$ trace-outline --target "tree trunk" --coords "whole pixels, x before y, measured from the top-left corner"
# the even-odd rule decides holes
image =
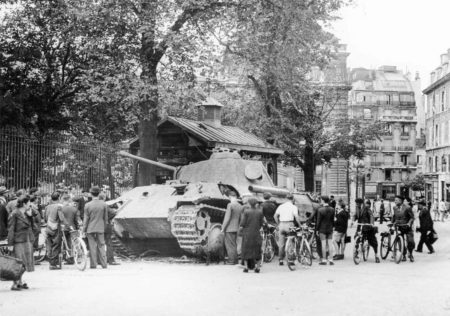
[[[314,173],[315,169],[314,160],[314,153],[313,144],[311,141],[307,141],[306,144],[304,151],[304,167],[303,169],[304,173],[305,191],[312,192],[314,192]]]
[[[156,110],[148,115],[149,116],[140,120],[139,127],[139,133],[140,155],[141,157],[156,161],[157,159],[158,151],[157,128],[158,118]],[[152,165],[139,162],[138,184],[139,186],[148,185],[156,182],[156,168]]]

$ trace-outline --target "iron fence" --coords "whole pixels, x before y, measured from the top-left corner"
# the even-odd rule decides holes
[[[42,139],[27,135],[15,130],[0,130],[0,185],[4,185],[11,190],[26,189],[37,187],[42,193],[50,193],[60,187],[79,195],[83,189],[88,189],[95,184],[102,187],[111,199],[133,186],[133,162],[116,154],[121,148],[112,145],[95,143],[81,142],[69,136],[65,137],[61,136]]]

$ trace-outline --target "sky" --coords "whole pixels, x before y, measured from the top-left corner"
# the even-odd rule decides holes
[[[440,65],[440,55],[450,50],[450,37],[447,33],[450,29],[450,0],[354,0],[354,4],[339,11],[340,20],[333,23],[332,31],[343,43],[348,45],[347,50],[351,54],[348,58],[348,67],[356,67],[377,68],[382,65],[396,65],[400,70],[412,72],[412,79],[417,70],[420,73],[422,88],[426,88],[430,82],[430,73]]]

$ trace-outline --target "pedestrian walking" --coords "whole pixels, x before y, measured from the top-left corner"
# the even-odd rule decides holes
[[[23,195],[17,201],[16,205],[9,218],[8,227],[8,243],[13,246],[13,252],[15,257],[23,262],[26,272],[33,272],[34,270],[33,244],[34,240],[33,225],[34,225],[29,196]],[[19,280],[15,281],[11,289],[13,290],[29,289],[28,285],[24,283],[21,276]]]
[[[446,210],[446,205],[444,199],[442,199],[439,203],[439,207],[438,205],[439,211],[439,217],[440,221],[444,222],[444,219],[447,209]]]
[[[340,260],[344,259],[345,245],[345,241],[348,225],[349,215],[344,202],[341,198],[338,202],[336,209],[336,213],[334,225],[333,242],[335,249],[335,254],[333,258],[335,260]]]
[[[294,223],[294,219],[299,225],[300,223],[298,209],[293,203],[294,198],[292,194],[288,194],[287,201],[279,206],[278,207],[275,213],[274,219],[278,225],[279,237],[279,265],[284,265],[285,252],[285,248],[286,240],[291,228],[295,226]]]
[[[84,213],[83,230],[87,235],[89,245],[90,263],[90,269],[97,269],[98,258],[103,269],[107,269],[107,265],[105,241],[104,235],[106,224],[108,221],[108,213],[107,209],[108,207],[105,202],[99,199],[100,188],[96,186],[91,188],[90,192],[92,196],[92,201],[86,204]]]
[[[112,244],[112,240],[113,228],[112,222],[113,218],[117,215],[117,208],[118,207],[114,208],[112,206],[107,203],[106,202],[107,206],[108,220],[105,227],[105,240],[106,252],[107,264],[112,265],[120,265],[120,263],[116,262],[114,256],[114,252]],[[105,202],[106,196],[102,191],[99,195],[99,199]]]
[[[51,194],[51,200],[50,204],[46,207],[44,217],[47,226],[45,231],[47,236],[46,241],[47,254],[47,258],[50,264],[49,269],[51,270],[55,270],[59,269],[58,265],[59,259],[59,255],[61,251],[62,233],[62,225],[68,225],[66,220],[62,211],[62,206],[59,201],[60,195],[57,191]]]
[[[426,203],[422,201],[418,203],[419,215],[420,226],[416,229],[421,233],[420,240],[417,247],[416,252],[422,252],[424,243],[428,249],[430,254],[434,253],[434,249],[429,238],[429,234],[434,232],[433,225],[433,221],[431,215],[425,204]]]
[[[321,202],[322,206],[318,209],[317,216],[317,231],[319,235],[321,241],[322,251],[322,255],[320,265],[326,265],[328,260],[330,265],[334,265],[333,259],[334,255],[334,250],[332,244],[332,237],[334,222],[334,210],[329,204],[329,196],[321,196]],[[326,255],[328,251],[328,256]]]
[[[333,195],[330,195],[330,197],[329,206],[330,206],[334,209],[335,209],[337,204]]]
[[[439,221],[440,214],[439,213],[439,204],[437,199],[435,199],[433,205],[432,203],[432,208],[434,216],[434,221]]]
[[[240,225],[240,230],[242,233],[243,238],[242,243],[242,257],[245,262],[246,266],[243,271],[248,273],[249,265],[249,261],[255,261],[255,274],[260,272],[262,252],[262,238],[260,231],[264,222],[264,216],[256,198],[252,197],[248,199],[249,207],[245,208]]]
[[[241,216],[243,211],[243,207],[237,200],[237,195],[233,190],[229,194],[230,202],[228,203],[224,218],[222,225],[222,231],[224,235],[225,246],[228,258],[227,264],[233,265],[238,263],[237,242],[237,233],[239,229],[239,225]]]

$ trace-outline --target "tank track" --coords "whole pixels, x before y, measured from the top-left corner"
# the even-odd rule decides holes
[[[221,225],[225,213],[225,209],[203,204],[197,205],[181,205],[174,213],[171,222],[171,231],[178,241],[180,248],[189,253],[197,256],[205,254],[208,254],[208,238],[212,228],[217,228],[217,224]]]
[[[119,256],[119,257],[131,259],[137,257],[137,254],[133,251],[127,247],[121,242],[120,237],[117,236],[115,232],[111,235],[111,244],[115,255]]]

